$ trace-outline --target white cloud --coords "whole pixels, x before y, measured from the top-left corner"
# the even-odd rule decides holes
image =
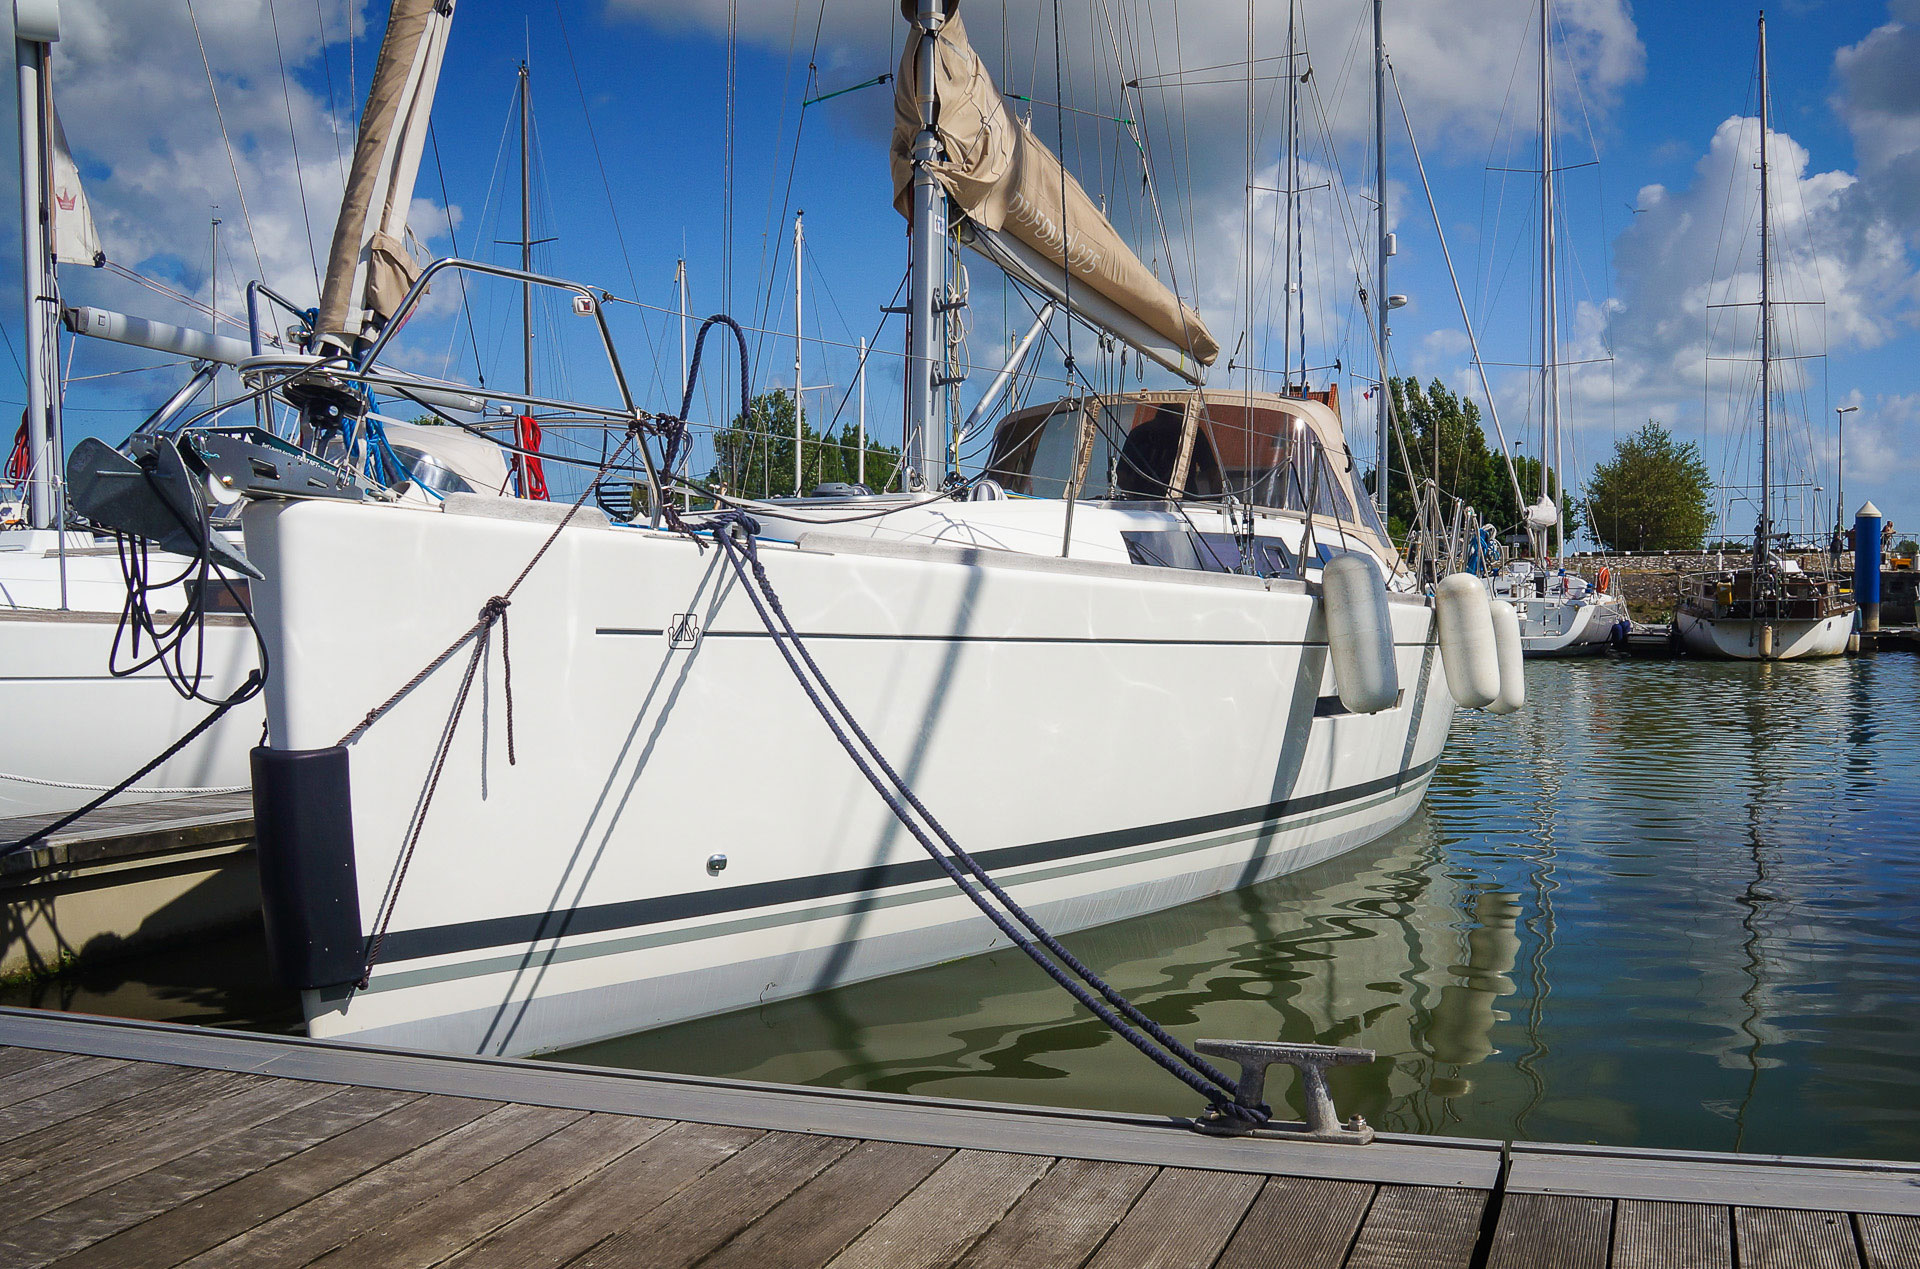
[[[1755,307],[1709,309],[1709,304],[1751,305],[1758,297],[1758,120],[1734,116],[1719,125],[1688,186],[1678,190],[1652,184],[1638,191],[1636,215],[1614,244],[1615,296],[1605,307],[1585,306],[1577,312],[1568,358],[1616,355],[1612,376],[1586,376],[1586,403],[1624,416],[1699,421],[1702,386],[1708,384],[1713,429],[1744,407],[1739,388],[1757,373],[1750,364],[1709,359],[1757,355]],[[1800,302],[1776,310],[1776,351],[1789,356],[1873,348],[1902,333],[1914,316],[1914,280],[1903,234],[1877,208],[1860,178],[1844,171],[1815,171],[1806,148],[1776,131],[1769,150],[1773,190],[1773,299]],[[1804,389],[1809,362],[1788,360],[1781,365],[1775,387],[1785,397]]]
[[[1139,169],[1107,125],[1086,115],[1065,116],[1063,157],[1093,195],[1110,198],[1110,216],[1139,253],[1199,306],[1223,344],[1223,369],[1246,319],[1247,10],[1227,3],[1119,7],[1063,0],[1059,10],[1066,97],[1080,111],[1139,119],[1152,159],[1168,243],[1140,192]],[[1536,0],[1434,0],[1428,4],[1388,6],[1385,37],[1401,88],[1431,150],[1480,153],[1494,134],[1514,135],[1513,103],[1532,96]],[[1312,52],[1314,75],[1303,95],[1303,144],[1317,159],[1305,186],[1328,179],[1323,127],[1346,153],[1348,192],[1358,199],[1372,168],[1354,164],[1372,136],[1371,4],[1364,0],[1324,0],[1303,7],[1304,42]],[[1601,112],[1641,72],[1645,56],[1625,0],[1573,0],[1557,8],[1558,79],[1570,110],[1576,91]],[[1003,30],[1000,10],[982,5],[962,8],[969,36],[1001,88],[1047,101],[1056,97],[1052,7],[1025,7]],[[1338,326],[1349,348],[1369,348],[1372,336],[1352,309],[1354,271],[1347,234],[1329,196],[1309,196],[1308,339],[1324,348]],[[910,30],[893,4],[828,0],[821,12],[818,62],[826,85],[893,67]],[[1279,185],[1270,157],[1279,151],[1285,85],[1276,76],[1287,38],[1285,9],[1265,4],[1254,15],[1255,101],[1260,156],[1255,185]],[[772,6],[739,5],[740,39],[750,47],[790,55],[800,75],[814,36],[810,19]],[[725,32],[727,0],[610,0],[609,10],[676,30]],[[1269,229],[1256,228],[1254,328],[1279,359],[1279,333],[1262,329],[1278,279]],[[892,125],[891,97],[874,92],[844,101],[834,117],[874,141]],[[1040,104],[1030,108],[1041,138],[1054,146],[1057,113]],[[1273,225],[1273,195],[1259,197],[1255,222]]]
[[[368,0],[271,5],[265,0],[195,0],[193,6],[102,0],[64,5],[62,37],[53,50],[55,94],[69,140],[77,154],[109,257],[206,299],[210,256],[210,217],[221,218],[220,305],[228,314],[241,312],[243,285],[257,275],[302,304],[314,302],[353,148],[354,103],[343,67],[335,67],[330,100],[323,50],[344,40],[349,19],[362,28]],[[427,199],[415,199],[415,232],[425,237],[444,233],[448,214]],[[208,64],[218,93],[218,116],[208,82]],[[64,277],[89,279],[91,275],[69,270]]]

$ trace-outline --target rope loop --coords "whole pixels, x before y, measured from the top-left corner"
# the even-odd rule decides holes
[[[715,542],[735,573],[799,686],[860,772],[898,820],[966,896],[1015,945],[1058,984],[1124,1040],[1207,1099],[1216,1115],[1258,1126],[1272,1118],[1270,1108],[1240,1106],[1238,1082],[1166,1031],[1076,957],[1000,886],[988,871],[940,823],[861,727],[806,648],[763,569],[752,532],[757,526],[745,513],[731,512],[712,520]]]

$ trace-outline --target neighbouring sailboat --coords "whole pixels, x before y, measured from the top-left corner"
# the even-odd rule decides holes
[[[129,609],[129,579],[113,541],[71,527],[63,468],[62,380],[56,337],[60,313],[59,266],[98,267],[106,256],[52,99],[52,47],[60,38],[60,7],[52,2],[19,5],[15,23],[27,401],[4,482],[24,489],[17,520],[0,526],[0,663],[6,686],[0,742],[0,818],[68,813],[110,789],[201,721],[212,702],[236,692],[258,665],[253,635],[225,593],[197,573],[195,559],[155,550],[148,556],[141,603],[155,624],[136,633],[123,628]],[[247,751],[260,734],[264,711],[256,701],[235,710],[121,795],[123,800],[246,787]],[[180,617],[199,604],[216,608],[184,627]]]
[[[565,403],[490,389],[495,399],[601,419],[635,445],[654,520],[617,525],[599,512],[455,495],[428,505],[259,475],[273,455],[235,429],[203,440],[202,459],[242,497],[258,618],[275,668],[267,689],[269,743],[255,755],[265,909],[276,960],[317,1034],[495,1054],[539,1051],[953,958],[1004,945],[822,728],[824,690],[1009,893],[1058,931],[1119,919],[1290,872],[1379,836],[1414,812],[1439,757],[1455,704],[1514,708],[1524,690],[1496,659],[1493,615],[1479,581],[1405,569],[1357,482],[1334,402],[1199,387],[1217,346],[1200,317],[1139,261],[1059,162],[1008,110],[948,5],[921,3],[910,15],[893,145],[898,203],[911,223],[906,482],[897,494],[787,499],[667,515],[681,498],[719,492],[674,479],[683,421],[636,406],[592,288],[459,260],[436,261],[391,305],[355,280],[362,318],[321,328],[351,359],[257,362],[253,378],[349,429],[366,385],[394,382],[380,358],[435,276],[475,271],[565,293],[598,324],[620,400]],[[1187,388],[1102,395],[1085,388],[1000,420],[987,473],[968,482],[949,475],[944,326],[964,300],[945,274],[950,238],[995,260],[1023,285],[1187,379]],[[375,98],[408,70],[383,47]],[[391,162],[363,133],[354,164]],[[424,102],[432,85],[407,79],[407,101]],[[335,269],[361,265],[336,239]]]
[[[1539,54],[1539,131],[1541,314],[1540,380],[1541,420],[1538,500],[1524,509],[1524,527],[1532,546],[1532,558],[1509,561],[1488,579],[1494,597],[1513,603],[1519,617],[1523,655],[1534,657],[1585,655],[1603,651],[1623,635],[1628,616],[1624,600],[1565,565],[1565,490],[1559,485],[1565,456],[1562,443],[1557,254],[1555,130],[1551,0],[1541,0]]]
[[[1774,506],[1774,339],[1771,218],[1769,96],[1765,14],[1759,18],[1758,50],[1760,237],[1759,255],[1760,435],[1759,505],[1750,565],[1683,577],[1674,619],[1674,631],[1688,652],[1703,656],[1747,660],[1799,659],[1843,655],[1854,624],[1855,607],[1832,576],[1808,571],[1779,552],[1785,536],[1776,530]]]

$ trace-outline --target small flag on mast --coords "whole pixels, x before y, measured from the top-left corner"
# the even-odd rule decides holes
[[[56,110],[52,112],[53,149],[49,186],[52,244],[55,260],[98,268],[106,262],[106,256],[90,211],[90,207]]]

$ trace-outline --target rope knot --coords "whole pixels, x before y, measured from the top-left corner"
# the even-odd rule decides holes
[[[479,611],[479,619],[484,622],[490,624],[504,616],[512,601],[503,596],[497,595],[488,599],[481,607]]]

